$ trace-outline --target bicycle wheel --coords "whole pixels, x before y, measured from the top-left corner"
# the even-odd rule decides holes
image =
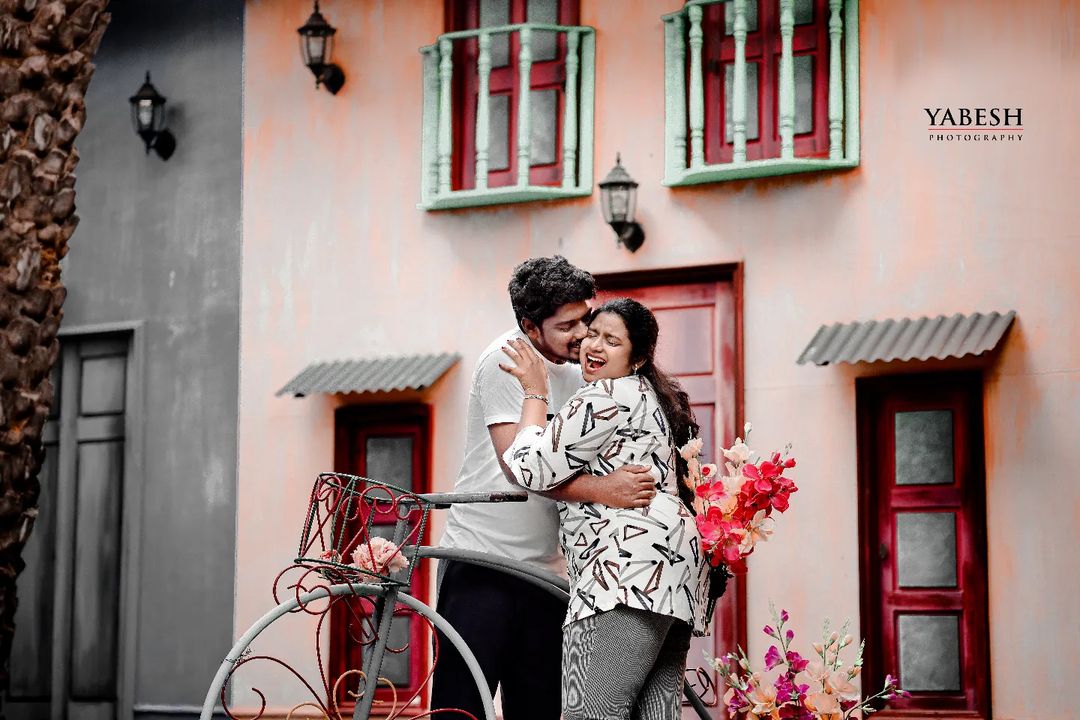
[[[305,703],[321,708],[328,717],[332,715],[314,688],[286,663],[268,656],[249,656],[249,648],[262,632],[277,620],[302,610],[306,606],[322,599],[351,595],[370,597],[386,596],[390,589],[387,585],[345,583],[321,587],[295,596],[279,604],[254,623],[236,642],[221,664],[204,700],[199,720],[212,720],[217,701],[223,697],[223,690],[235,671],[242,665],[256,659],[272,660],[292,670],[312,693],[315,702]],[[464,660],[477,687],[483,704],[485,720],[495,720],[494,705],[488,692],[485,678],[473,654],[456,630],[428,605],[405,593],[394,592],[394,600],[428,621],[448,638]],[[259,690],[253,688],[262,698],[262,707],[257,717],[261,715],[266,706],[265,697]],[[360,720],[366,720],[367,714],[363,713]]]

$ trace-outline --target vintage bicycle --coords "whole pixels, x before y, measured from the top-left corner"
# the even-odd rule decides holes
[[[516,561],[490,554],[422,545],[431,509],[449,509],[453,504],[519,502],[528,499],[525,492],[415,494],[375,479],[339,473],[320,473],[312,489],[296,559],[277,576],[272,590],[276,605],[243,633],[223,660],[209,688],[202,709],[200,720],[210,720],[219,706],[232,719],[238,720],[227,701],[227,689],[240,669],[253,662],[271,662],[297,679],[311,696],[298,703],[289,701],[289,715],[322,716],[330,720],[342,720],[346,712],[355,720],[365,720],[373,715],[390,718],[423,716],[426,712],[418,706],[439,656],[434,629],[438,629],[463,657],[483,700],[484,720],[497,719],[486,679],[472,652],[451,624],[409,591],[413,573],[421,560],[455,560],[495,569],[534,584],[569,602],[569,588],[566,579]],[[271,625],[299,613],[315,618],[315,648],[319,677],[316,683],[305,677],[287,660],[255,652],[256,640]],[[431,662],[425,677],[403,697],[383,672],[388,660],[404,652],[416,639],[430,644]],[[362,651],[358,666],[328,673],[321,651],[321,634],[328,621],[342,624]],[[391,644],[392,631],[405,614],[419,619],[426,632],[415,634],[402,645]],[[702,720],[712,717],[690,682],[684,688],[689,707]],[[259,720],[268,706],[266,695],[259,688],[251,688],[262,703],[256,715],[242,720]],[[437,714],[473,717],[463,711],[441,710]],[[698,672],[697,677],[707,684],[707,676]]]

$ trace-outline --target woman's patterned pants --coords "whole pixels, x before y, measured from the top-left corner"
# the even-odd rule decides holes
[[[691,635],[690,625],[673,617],[618,605],[614,609],[573,622],[563,628],[562,704],[564,720],[679,720],[685,668]]]

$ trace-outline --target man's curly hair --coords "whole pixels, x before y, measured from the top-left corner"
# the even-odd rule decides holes
[[[596,296],[596,284],[591,274],[573,265],[560,254],[549,258],[544,257],[527,259],[515,268],[508,286],[508,291],[519,328],[524,329],[522,321],[528,319],[539,327],[543,321],[555,314],[559,306],[588,300]]]

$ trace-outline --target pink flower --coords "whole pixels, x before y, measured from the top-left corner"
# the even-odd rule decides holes
[[[812,681],[819,682],[823,682],[828,676],[828,671],[824,663],[819,660],[815,660],[808,663],[807,667],[805,669],[806,674]]]
[[[826,686],[842,700],[855,700],[859,698],[859,693],[857,689],[851,682],[846,671],[834,671],[828,675]]]
[[[408,566],[408,561],[402,554],[399,548],[391,541],[381,537],[371,537],[368,542],[358,546],[353,553],[353,564],[363,570],[378,574],[387,574],[397,572],[404,569]]]
[[[735,712],[739,712],[747,708],[749,701],[745,694],[736,687],[730,687],[724,696],[724,703],[726,707]]]
[[[759,718],[780,718],[776,704],[777,698],[777,692],[773,687],[764,686],[756,689],[752,699],[754,706],[751,712]]]
[[[805,670],[809,663],[809,660],[803,659],[799,653],[795,651],[788,651],[786,655],[786,661],[792,671],[797,673]]]
[[[319,556],[320,561],[321,560],[338,563],[341,559],[340,555],[337,551],[333,549],[323,551]]]
[[[722,514],[715,508],[710,507],[706,512],[695,517],[695,523],[698,529],[702,544],[707,551],[718,546],[721,542],[724,536],[724,530],[723,526],[724,522]]]
[[[783,657],[780,653],[779,649],[775,645],[771,645],[763,658],[766,666],[766,670],[771,670],[778,666],[784,662]]]
[[[818,692],[810,695],[806,698],[806,704],[812,710],[823,720],[836,718],[840,718],[842,713],[838,699],[834,694],[823,692]]]
[[[719,482],[703,482],[696,487],[695,492],[696,495],[711,502],[722,499],[727,496],[723,484]]]

